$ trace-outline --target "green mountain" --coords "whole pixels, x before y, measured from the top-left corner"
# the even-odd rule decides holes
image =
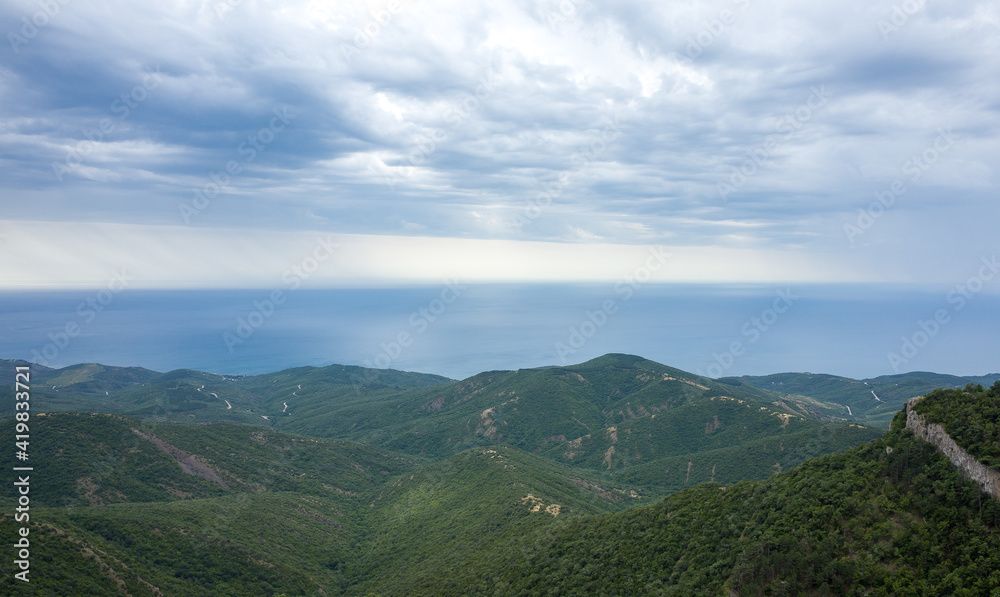
[[[905,413],[898,413],[886,437],[839,454],[812,459],[792,471],[763,481],[730,485],[707,484],[679,492],[657,504],[619,514],[578,519],[526,539],[519,550],[487,569],[467,594],[500,595],[600,594],[605,595],[993,595],[1000,594],[1000,504],[963,477],[941,452],[903,428]]]
[[[138,367],[115,367],[96,364],[81,364],[55,369],[20,360],[2,359],[0,363],[0,374],[6,379],[14,380],[16,367],[30,366],[30,384],[34,398],[40,398],[49,412],[82,410],[81,405],[94,406],[91,410],[99,412],[108,408],[114,408],[115,400],[109,397],[127,389],[147,382],[162,374]],[[0,411],[5,414],[11,411],[13,386],[5,385],[1,391],[4,399]]]
[[[35,414],[31,422],[30,462],[43,462],[46,469],[57,464],[56,474],[38,474],[32,485],[35,505],[74,507],[118,503],[167,501],[218,496],[241,491],[290,491],[316,494],[354,492],[377,485],[386,475],[397,475],[413,470],[421,460],[353,442],[299,438],[252,426],[223,424],[208,426],[150,424],[118,415],[67,413]],[[14,420],[6,419],[4,427],[13,438]],[[11,453],[4,458],[11,467],[18,466]],[[4,487],[2,495],[14,496],[13,487]]]
[[[446,592],[463,594],[470,580],[455,573],[464,565],[467,573],[496,558],[498,554],[519,549],[524,538],[554,527],[567,519],[617,511],[648,501],[633,490],[598,482],[536,456],[508,446],[469,449],[386,486],[373,500],[367,523],[371,532],[358,563],[358,583],[348,594],[436,595]]]
[[[218,422],[255,424],[270,427],[274,425],[272,418],[288,413],[287,403],[299,401],[302,406],[314,405],[322,409],[342,398],[347,400],[392,394],[409,389],[452,381],[442,376],[337,365],[322,368],[304,367],[258,376],[229,376],[184,369],[161,373],[138,368],[86,364],[54,369],[22,361],[0,360],[0,373],[6,372],[13,379],[15,365],[30,365],[33,409],[42,412],[97,412],[129,415],[155,422],[205,423]],[[0,417],[13,414],[13,386],[4,386],[0,391]]]
[[[549,594],[664,595],[987,594],[1000,592],[1000,504],[964,478],[939,451],[904,428],[905,411],[897,414],[888,433],[839,419],[831,411],[857,398],[836,393],[853,379],[785,377],[800,393],[758,388],[744,380],[703,378],[631,355],[608,355],[579,365],[483,373],[461,381],[420,374],[339,366],[292,369],[269,375],[238,377],[183,370],[164,373],[84,364],[57,370],[32,366],[30,521],[15,520],[16,486],[0,485],[0,534],[13,538],[27,522],[32,556],[32,583],[17,582],[12,558],[0,562],[0,592],[33,595],[538,595]],[[1000,382],[986,391],[980,386],[931,391],[913,407],[987,467],[1000,464]],[[939,378],[922,375],[881,382],[906,389],[884,392],[885,404]],[[0,428],[13,438],[15,422],[8,412]],[[11,451],[3,459],[8,468],[19,465]],[[80,413],[50,412],[71,406]]]
[[[642,492],[662,495],[709,479],[724,482],[765,477],[813,456],[839,450],[882,435],[878,430],[850,424],[827,425],[753,387],[726,385],[631,355],[608,355],[576,366],[487,372],[459,381],[376,396],[339,397],[333,400],[294,403],[287,416],[275,418],[275,427],[301,434],[345,438],[406,453],[441,458],[478,446],[509,445],[610,480],[637,485]]]
[[[960,390],[950,389],[938,389],[931,392],[914,404],[914,410],[925,417],[931,423],[941,425],[956,444],[974,457],[980,462],[1000,473],[1000,381],[996,381],[989,390],[984,390],[982,386],[970,384]]]
[[[31,419],[30,461],[18,464],[9,453],[3,460],[8,467],[30,463],[36,469],[30,473],[30,537],[33,557],[32,582],[14,581],[11,559],[4,560],[0,593],[37,595],[178,594],[184,595],[313,594],[328,583],[336,587],[343,572],[326,566],[351,554],[367,496],[391,478],[416,470],[417,460],[350,442],[295,437],[247,425],[152,425],[114,414],[35,414]],[[24,520],[13,520],[15,488],[10,482],[1,489],[5,505],[0,521],[3,535],[13,537]],[[7,418],[2,425],[4,434],[14,436],[14,421]]]
[[[757,481],[699,483],[660,500],[573,463],[503,444],[478,445],[444,457],[409,455],[347,440],[311,438],[250,425],[154,423],[108,414],[33,414],[30,522],[32,583],[15,581],[13,559],[0,561],[0,593],[32,595],[547,595],[590,594],[613,595],[984,595],[1000,593],[1000,503],[966,480],[936,447],[916,438],[905,426],[905,411],[897,414],[887,435],[837,453],[811,458],[795,468]],[[985,462],[994,457],[1000,383],[987,390],[977,386],[934,392],[915,404],[924,416],[954,432],[956,441]],[[694,395],[665,412],[725,403],[736,414],[761,411],[761,404]],[[13,538],[24,521],[13,520],[15,486],[4,484],[0,534]],[[5,419],[2,434],[13,435],[14,421]]]
[[[432,463],[351,442],[300,437],[246,425],[152,425],[117,415],[41,414],[32,419],[33,444],[29,533],[34,560],[30,585],[15,581],[11,558],[0,563],[0,592],[33,595],[177,594],[186,595],[363,594],[364,586],[385,584],[416,589],[442,583],[456,558],[489,557],[493,546],[517,541],[526,534],[568,518],[622,510],[643,501],[633,490],[603,484],[534,455],[504,447],[475,449]],[[0,534],[14,538],[23,521],[14,521],[15,486],[4,484]],[[13,420],[3,423],[3,432],[13,436]],[[3,464],[16,465],[9,455]]]
[[[729,482],[763,478],[796,465],[813,456],[838,451],[879,436],[881,431],[823,416],[820,402],[804,398],[795,400],[741,383],[722,383],[630,355],[612,354],[574,366],[485,372],[460,381],[424,374],[334,365],[320,368],[306,367],[251,377],[225,376],[183,369],[165,373],[90,365],[34,371],[33,412],[73,411],[118,413],[153,423],[225,423],[248,424],[308,436],[349,440],[438,461],[474,447],[509,445],[584,472],[605,482],[630,484],[643,494],[660,496],[705,481]],[[13,400],[3,401],[11,409]]]
[[[785,400],[810,404],[815,407],[817,414],[823,414],[835,420],[846,420],[872,426],[887,428],[892,418],[909,398],[924,395],[938,388],[960,388],[970,383],[989,385],[1000,379],[1000,373],[983,376],[962,377],[926,372],[913,372],[904,374],[882,376],[860,380],[825,374],[799,373],[784,373],[762,376],[747,376],[719,379],[723,383],[741,383],[760,389],[774,392]]]

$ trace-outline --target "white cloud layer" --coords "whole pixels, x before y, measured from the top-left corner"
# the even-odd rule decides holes
[[[357,241],[356,262],[341,264],[323,283],[428,279],[456,272],[492,280],[614,279],[645,246],[667,245],[687,259],[661,274],[671,280],[942,281],[995,250],[1000,139],[1000,5],[994,2],[722,0],[688,3],[551,0],[479,3],[420,0],[353,2],[238,0],[50,3],[55,12],[32,0],[10,0],[0,13],[0,197],[7,240],[0,250],[28,261],[4,264],[4,286],[77,284],[102,279],[116,258],[145,271],[148,282],[169,286],[262,284],[288,264],[315,229]]]

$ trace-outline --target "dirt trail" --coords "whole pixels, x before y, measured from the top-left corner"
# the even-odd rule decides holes
[[[133,432],[154,444],[157,448],[166,453],[175,459],[183,471],[189,474],[196,475],[225,489],[229,489],[229,487],[225,482],[211,467],[197,459],[197,457],[167,443],[153,435],[145,433],[137,429],[132,429]]]

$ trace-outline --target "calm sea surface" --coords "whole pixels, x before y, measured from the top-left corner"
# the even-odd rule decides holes
[[[444,285],[382,289],[287,290],[280,305],[270,302],[270,290],[94,292],[86,291],[0,293],[0,358],[24,358],[58,367],[81,362],[143,366],[160,372],[182,367],[221,373],[258,374],[300,365],[357,364],[426,372],[461,378],[485,370],[576,363],[610,352],[632,353],[682,369],[712,376],[807,371],[862,377],[917,370],[957,374],[983,374],[1000,370],[1000,297],[982,292],[960,302],[944,288],[933,291],[881,286],[735,286],[655,285],[631,288],[608,285],[483,285],[453,288]],[[903,361],[890,362],[889,353],[896,353]]]

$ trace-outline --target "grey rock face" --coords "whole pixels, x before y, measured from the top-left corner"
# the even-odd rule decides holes
[[[965,476],[975,482],[986,492],[996,499],[1000,499],[1000,473],[987,467],[959,446],[945,431],[942,426],[927,421],[924,417],[913,410],[913,405],[923,397],[915,397],[907,401],[906,426],[918,437],[933,444],[948,457],[951,462],[962,471]]]

